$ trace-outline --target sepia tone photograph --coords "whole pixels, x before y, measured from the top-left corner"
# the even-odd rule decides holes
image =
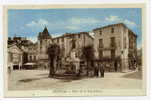
[[[120,95],[120,96],[131,95],[138,96],[145,95],[145,68],[143,56],[144,45],[143,44],[144,32],[143,5],[115,5],[58,5],[36,6],[5,6],[5,14],[4,18],[5,28],[5,42],[6,47],[4,48],[5,54],[5,79],[4,77],[5,85],[5,96],[12,97],[53,96],[107,96]]]

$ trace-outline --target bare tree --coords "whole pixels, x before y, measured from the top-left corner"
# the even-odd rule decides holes
[[[48,57],[49,61],[49,76],[47,77],[53,77],[55,72],[54,71],[54,61],[56,60],[60,53],[60,49],[59,45],[55,44],[50,44],[47,50]]]

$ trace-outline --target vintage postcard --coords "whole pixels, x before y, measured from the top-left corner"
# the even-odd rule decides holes
[[[145,4],[99,4],[87,5],[83,4],[79,5],[62,5],[57,5],[31,5],[27,6],[23,5],[9,6],[4,6],[4,52],[5,64],[4,69],[5,75],[4,79],[5,83],[5,97],[25,97],[48,96],[141,96],[146,95],[146,67],[144,62],[145,36]]]

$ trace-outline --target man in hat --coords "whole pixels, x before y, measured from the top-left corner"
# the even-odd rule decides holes
[[[99,71],[101,75],[101,77],[104,77],[105,68],[104,67],[104,63],[103,62],[99,62]]]

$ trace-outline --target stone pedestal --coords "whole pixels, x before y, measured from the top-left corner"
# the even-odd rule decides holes
[[[71,57],[67,58],[67,61],[71,63],[75,66],[75,73],[79,73],[80,67],[80,62],[79,58],[76,57],[76,53],[74,49],[72,52],[71,50],[70,56]]]

